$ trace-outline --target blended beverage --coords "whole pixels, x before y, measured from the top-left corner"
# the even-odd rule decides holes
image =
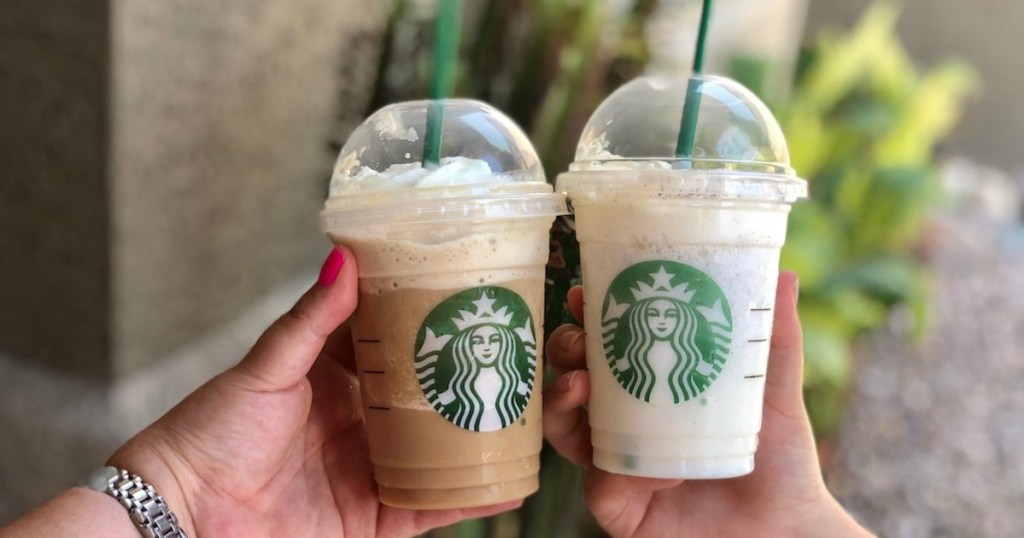
[[[728,478],[752,472],[760,425],[779,260],[791,204],[806,193],[806,184],[791,173],[782,132],[764,105],[740,85],[724,78],[704,77],[694,159],[677,159],[672,155],[687,81],[650,78],[637,79],[611,95],[588,122],[572,170],[560,176],[558,189],[566,191],[574,209],[581,252],[585,305],[586,344],[591,383],[589,410],[595,466],[614,473],[661,478]]]
[[[493,108],[471,100],[445,100],[444,148],[455,156],[443,158],[435,165],[421,163],[425,102],[391,105],[373,115],[352,136],[341,155],[323,220],[332,242],[351,248],[359,266],[359,304],[354,317],[353,336],[369,444],[380,500],[391,506],[422,509],[473,507],[521,499],[537,490],[541,439],[540,386],[544,270],[548,255],[548,233],[555,215],[565,213],[564,200],[547,186],[532,148],[515,125]]]

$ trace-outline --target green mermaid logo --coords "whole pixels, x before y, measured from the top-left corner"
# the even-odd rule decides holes
[[[443,418],[462,428],[482,432],[495,431],[507,427],[519,418],[528,404],[536,377],[537,347],[534,324],[528,307],[521,297],[509,289],[493,286],[483,286],[461,292],[450,297],[433,309],[421,326],[415,346],[415,370],[425,397]]]
[[[721,372],[728,357],[732,331],[732,319],[728,302],[720,288],[709,276],[695,268],[678,262],[656,260],[636,264],[622,271],[609,286],[602,312],[602,334],[605,354],[612,372],[621,386],[635,397],[646,402],[676,404],[693,399],[707,389]]]

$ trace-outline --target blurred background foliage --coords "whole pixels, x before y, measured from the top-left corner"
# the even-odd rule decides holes
[[[853,349],[857,337],[900,314],[909,335],[923,330],[927,323],[929,280],[915,252],[930,213],[941,200],[936,167],[936,148],[958,120],[963,102],[977,84],[972,68],[953,60],[923,71],[914,65],[893,30],[899,11],[888,4],[875,4],[849,33],[818,35],[801,54],[791,90],[768,102],[784,128],[795,170],[810,183],[811,199],[794,206],[781,266],[799,272],[801,283],[800,313],[804,328],[806,357],[805,392],[815,431],[826,447],[837,429],[853,368]],[[519,123],[534,141],[550,181],[567,168],[583,125],[602,99],[621,84],[643,73],[650,56],[643,29],[658,0],[490,0],[465,3],[464,25],[455,95],[487,100]],[[582,473],[547,447],[542,455],[541,489],[518,511],[433,531],[434,537],[593,536],[600,532],[582,505]],[[370,112],[386,104],[428,96],[436,3],[422,0],[397,0],[389,24]],[[557,221],[553,232],[545,331],[568,320],[563,301],[569,287],[579,281],[579,255],[571,219]],[[785,69],[761,57],[734,57],[728,74],[766,98],[779,95],[766,86],[775,69]]]
[[[800,318],[803,324],[806,356],[805,387],[808,409],[818,437],[827,440],[837,431],[852,370],[852,347],[856,337],[883,324],[898,308],[908,333],[919,334],[927,324],[928,278],[916,252],[931,211],[942,201],[936,163],[938,146],[959,119],[964,100],[977,86],[975,71],[961,62],[949,61],[923,71],[915,67],[894,32],[899,11],[889,4],[876,4],[865,13],[856,27],[846,35],[822,35],[802,54],[792,91],[786,100],[769,104],[777,114],[787,138],[795,170],[810,182],[810,200],[794,206],[780,266],[794,270],[801,276]],[[732,75],[757,91],[760,69],[755,59],[737,59]]]

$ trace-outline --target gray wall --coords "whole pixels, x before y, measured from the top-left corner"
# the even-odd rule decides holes
[[[109,48],[107,0],[5,0],[0,12],[0,350],[35,362],[102,377],[110,375],[109,348],[109,217],[106,185]]]
[[[978,69],[984,86],[982,95],[971,103],[963,120],[951,140],[951,148],[984,163],[1019,172],[1024,169],[1024,0],[903,0],[904,9],[898,28],[912,57],[925,65],[951,56],[967,59]],[[811,0],[808,27],[809,36],[825,27],[846,28],[871,4],[871,0]]]
[[[0,526],[70,485],[101,464],[119,444],[217,372],[238,361],[267,325],[290,305],[312,281],[329,244],[316,225],[334,156],[328,145],[360,121],[371,96],[388,3],[367,0],[2,0],[0,27]]]
[[[217,329],[268,292],[316,264],[330,247],[316,225],[334,156],[327,143],[338,136],[339,122],[349,126],[360,119],[372,93],[387,4],[371,0],[222,0],[82,0],[7,0],[0,12],[0,174],[0,353],[29,363],[109,381],[155,363],[187,343]]]
[[[292,0],[288,1],[120,0],[113,5],[113,148],[111,170],[114,357],[117,372],[128,372],[170,352],[183,343],[226,322],[263,293],[320,260],[329,247],[318,227],[317,216],[326,195],[326,183],[335,156],[328,146],[338,109],[339,85],[363,88],[361,115],[373,84],[375,64],[354,79],[340,80],[341,54],[376,57],[375,49],[358,50],[348,45],[365,33],[379,34],[383,20],[365,1]]]

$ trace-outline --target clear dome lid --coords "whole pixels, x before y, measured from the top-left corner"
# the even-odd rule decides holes
[[[676,149],[685,100],[694,96],[688,93],[689,78],[660,76],[636,78],[612,93],[591,116],[582,134],[570,172],[559,178],[559,188],[571,191],[635,189],[639,170],[648,191],[654,182],[662,196],[676,192],[683,196],[704,196],[792,201],[806,195],[806,182],[797,178],[792,168],[784,135],[772,113],[752,92],[737,82],[723,77],[700,75],[697,93],[699,97],[691,157],[676,157]],[[607,174],[616,171],[628,171],[632,174]],[[672,172],[689,171],[686,177]]]
[[[612,165],[617,161],[688,161],[697,169],[740,168],[788,174],[792,173],[787,145],[780,126],[766,106],[751,91],[733,80],[716,76],[700,76],[699,102],[692,155],[689,159],[677,159],[675,152],[689,79],[685,77],[662,77],[638,77],[612,93],[593,114],[586,126],[580,140],[573,169],[583,169],[589,166]]]
[[[330,188],[330,199],[336,202],[338,198],[357,197],[383,191],[421,191],[439,187],[469,187],[516,183],[545,183],[544,173],[537,154],[526,135],[510,118],[488,104],[470,99],[451,99],[440,101],[412,101],[385,106],[366,119],[352,134],[341,151],[333,172]],[[438,164],[424,164],[424,151],[428,111],[439,104],[443,120],[440,136],[440,160]],[[438,192],[419,192],[416,197],[443,195]]]
[[[545,177],[539,158],[528,138],[510,118],[488,104],[469,99],[448,99],[439,101],[421,100],[388,105],[375,112],[354,131],[342,149],[333,171],[323,220],[328,232],[374,224],[390,218],[415,219],[420,222],[502,216],[554,215],[565,213],[564,197],[554,194]],[[428,116],[438,112],[441,119],[438,163],[424,162]]]

